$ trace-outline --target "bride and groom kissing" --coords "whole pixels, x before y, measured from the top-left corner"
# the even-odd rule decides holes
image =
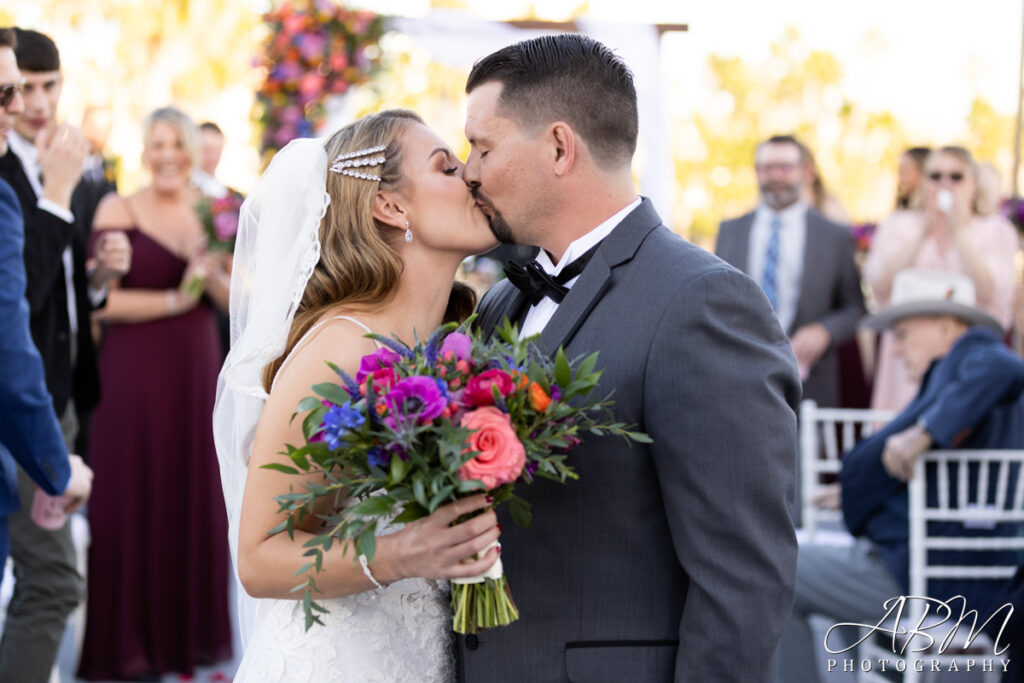
[[[637,98],[628,66],[607,47],[579,34],[528,39],[477,61],[469,77],[466,134],[472,149],[465,164],[411,111],[391,110],[365,117],[321,141],[295,140],[275,157],[243,210],[232,281],[232,348],[220,377],[214,423],[240,590],[239,616],[245,651],[236,681],[773,681],[775,650],[791,608],[797,546],[788,510],[793,493],[799,377],[786,339],[757,284],[665,227],[649,200],[636,196],[630,167],[637,140]],[[316,533],[314,514],[289,535],[266,533],[283,520],[273,500],[296,481],[262,465],[286,461],[281,445],[302,441],[300,421],[289,419],[311,385],[335,379],[325,359],[354,375],[361,357],[376,350],[368,331],[405,340],[472,313],[475,296],[453,278],[463,258],[492,248],[497,241],[542,247],[526,276],[500,282],[481,299],[476,323],[487,333],[509,317],[547,353],[563,346],[570,358],[598,350],[602,393],[614,392],[616,419],[645,431],[654,443],[630,446],[610,437],[588,436],[570,455],[580,479],[567,487],[540,480],[523,493],[535,509],[535,524],[525,532],[495,515],[483,494],[461,499],[416,522],[383,531],[372,563],[357,563],[339,547],[326,554],[317,580],[324,623],[305,630],[295,571],[305,563],[303,543]],[[454,637],[444,581],[481,573],[500,555],[515,586],[520,621],[476,635]],[[463,514],[484,512],[453,526]]]

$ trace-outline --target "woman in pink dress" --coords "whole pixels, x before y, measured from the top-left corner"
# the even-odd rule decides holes
[[[948,146],[933,152],[925,162],[923,210],[896,211],[880,224],[863,269],[863,276],[872,289],[877,310],[888,306],[894,277],[901,269],[916,268],[956,271],[967,275],[974,283],[978,305],[1007,327],[1011,322],[1015,277],[1015,255],[1018,249],[1017,235],[1012,225],[998,213],[979,213],[976,169],[970,153],[959,147]],[[892,354],[892,339],[887,332],[881,338],[872,398],[872,408],[901,410],[916,393],[917,384],[908,379],[901,361]]]

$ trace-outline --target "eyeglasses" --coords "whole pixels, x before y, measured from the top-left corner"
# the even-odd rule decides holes
[[[17,92],[19,93],[23,91],[26,81],[23,79],[18,82],[11,84],[0,85],[0,107],[8,107]]]
[[[788,173],[795,170],[799,167],[799,163],[785,162],[781,162],[777,163],[771,163],[755,164],[755,170],[759,172],[766,173],[774,171],[780,171],[784,173]]]
[[[932,172],[927,175],[932,181],[939,182],[943,180],[943,178],[947,178],[954,183],[960,183],[964,178],[964,173],[960,172],[951,172],[945,174],[941,172]]]

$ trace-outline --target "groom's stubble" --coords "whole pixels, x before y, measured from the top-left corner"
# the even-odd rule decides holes
[[[481,204],[486,206],[489,211],[484,213],[488,221],[489,227],[496,239],[503,244],[513,245],[517,244],[510,226],[504,217],[482,193],[475,186],[472,190],[473,197]]]

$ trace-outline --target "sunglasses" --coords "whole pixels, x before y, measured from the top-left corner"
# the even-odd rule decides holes
[[[946,174],[939,172],[932,172],[927,175],[933,182],[940,182],[943,178],[947,178],[954,183],[960,183],[964,178],[964,173],[960,172],[951,172]]]
[[[8,107],[17,92],[19,93],[23,91],[25,85],[25,81],[23,78],[21,81],[11,84],[7,84],[0,86],[0,107]]]

